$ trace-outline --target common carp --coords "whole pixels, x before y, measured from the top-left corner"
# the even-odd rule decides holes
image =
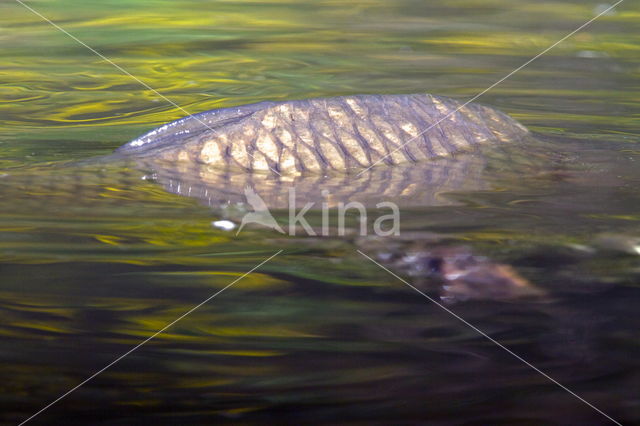
[[[244,188],[251,186],[272,209],[286,208],[289,204],[288,189],[295,188],[299,205],[322,199],[321,191],[330,192],[333,205],[344,200],[374,205],[382,199],[391,200],[402,206],[435,206],[455,203],[442,195],[454,191],[488,189],[483,174],[487,157],[481,150],[487,148],[505,147],[530,138],[530,132],[514,119],[493,108],[472,103],[466,105],[449,98],[424,94],[403,95],[360,95],[277,102],[265,102],[204,112],[180,119],[157,128],[118,148],[114,155],[119,158],[133,159],[139,167],[153,171],[152,176],[170,192],[197,198],[212,207],[244,201]],[[504,155],[498,160],[508,164],[514,163],[512,157],[505,160]]]
[[[451,204],[446,193],[490,188],[484,173],[488,161],[520,175],[535,156],[535,144],[527,144],[526,155],[514,155],[508,150],[519,142],[534,140],[527,129],[512,118],[493,108],[470,103],[466,105],[444,96],[415,95],[362,95],[280,102],[266,102],[202,112],[163,125],[123,145],[111,155],[74,163],[55,164],[22,173],[14,171],[0,181],[0,193],[27,191],[43,195],[52,194],[78,199],[81,192],[96,190],[103,184],[131,186],[139,183],[140,175],[135,169],[147,171],[146,178],[159,182],[169,192],[199,199],[212,208],[244,200],[244,189],[250,185],[274,210],[286,206],[288,188],[297,188],[298,202],[303,203],[321,199],[321,191],[329,191],[332,201],[360,201],[369,206],[382,199],[392,201],[402,206],[430,206]],[[48,173],[52,178],[42,179],[40,173]]]
[[[23,190],[33,196],[79,198],[78,194],[118,187],[134,188],[141,183],[139,168],[146,172],[145,179],[158,182],[169,192],[198,199],[225,216],[230,205],[237,216],[246,213],[246,188],[260,196],[269,209],[279,210],[321,200],[333,208],[337,203],[358,201],[369,207],[382,200],[395,202],[399,206],[423,207],[456,204],[444,194],[454,191],[489,189],[483,173],[489,159],[484,148],[506,147],[531,138],[528,130],[512,118],[493,108],[472,103],[466,104],[444,97],[421,94],[407,95],[361,95],[319,99],[267,102],[208,111],[174,121],[149,132],[118,148],[113,155],[73,168],[59,167],[57,176],[44,182],[14,174],[0,181],[0,193]],[[459,293],[448,292],[442,299],[504,298],[538,295],[537,291],[507,267],[468,254],[460,267],[458,250],[433,247],[418,250],[419,255],[402,256],[410,250],[398,241],[393,253],[404,261],[385,262],[400,271],[407,267],[405,259],[418,259],[409,263],[422,271],[426,265],[442,265],[440,277]],[[491,158],[519,172],[523,169],[510,156],[500,155]],[[291,206],[290,189],[296,189],[295,206]],[[500,291],[491,290],[491,282],[499,283]],[[476,282],[487,291],[477,289]]]
[[[177,120],[149,132],[120,147],[117,153],[138,158],[151,156],[155,161],[172,162],[188,162],[226,168],[237,168],[249,171],[272,171],[278,173],[322,172],[327,170],[342,171],[367,168],[380,164],[392,165],[409,162],[418,162],[453,156],[488,143],[506,143],[520,140],[530,133],[526,128],[513,119],[493,108],[470,103],[466,105],[449,98],[422,94],[406,95],[362,95],[279,102],[264,102],[237,107],[212,110]]]

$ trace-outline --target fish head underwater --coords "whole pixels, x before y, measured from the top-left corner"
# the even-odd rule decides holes
[[[483,176],[489,160],[519,172],[532,157],[515,161],[505,147],[533,140],[528,130],[512,118],[493,108],[471,103],[465,104],[448,98],[423,94],[409,95],[362,95],[280,102],[267,102],[204,112],[166,124],[135,139],[117,150],[116,155],[132,159],[169,192],[198,199],[214,210],[223,208],[227,219],[244,224],[247,217],[283,232],[273,217],[264,218],[264,211],[278,212],[310,205],[329,209],[357,202],[367,208],[379,207],[381,202],[391,202],[403,208],[444,206],[458,204],[449,194],[459,191],[490,190],[490,182]],[[460,247],[434,245],[415,250],[396,239],[392,255],[379,252],[378,259],[399,271],[421,270],[420,275],[437,281],[441,300],[449,303],[466,300],[505,299],[538,296],[542,293],[507,265],[498,264]],[[439,264],[438,271],[426,271],[424,265]]]
[[[368,211],[377,209],[383,202],[392,203],[402,210],[459,205],[456,193],[491,190],[494,184],[491,169],[516,178],[539,169],[549,156],[540,161],[535,156],[536,139],[518,122],[493,108],[432,95],[360,95],[333,98],[261,103],[209,111],[179,119],[149,132],[120,147],[113,155],[87,162],[43,169],[35,175],[14,173],[0,180],[0,194],[8,199],[24,199],[31,203],[48,203],[49,207],[60,205],[62,209],[85,202],[118,203],[118,198],[103,196],[113,193],[113,188],[133,193],[153,181],[169,193],[192,198],[209,207],[215,216],[238,228],[246,214],[258,213],[255,206],[272,213],[277,220],[268,223],[279,225],[290,218],[288,211],[313,204],[312,210],[340,208],[340,204],[359,203]],[[447,286],[440,296],[448,301],[521,297],[531,285],[510,269],[473,254],[468,255],[465,263],[450,244],[429,244],[415,252],[408,244],[423,241],[419,235],[403,232],[404,239],[391,234],[383,243],[397,255],[408,253],[401,262],[385,263],[386,251],[381,249],[379,260],[401,272],[411,270],[411,259],[415,259],[414,266],[441,262],[441,273],[431,274]],[[326,237],[347,240],[366,251],[370,243],[360,246],[351,228],[343,234],[330,232]],[[250,203],[248,193],[260,203]],[[346,222],[345,227],[358,227]]]

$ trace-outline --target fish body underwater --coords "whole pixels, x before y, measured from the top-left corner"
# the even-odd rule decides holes
[[[493,157],[515,169],[513,158],[501,149],[532,139],[528,130],[512,118],[493,108],[473,103],[465,104],[449,98],[425,94],[400,95],[359,95],[276,102],[269,101],[235,107],[216,109],[185,117],[159,127],[118,148],[113,157],[133,161],[141,168],[153,171],[154,178],[170,192],[197,198],[210,207],[244,201],[244,188],[252,187],[272,209],[286,208],[292,203],[287,192],[296,189],[296,203],[301,206],[322,199],[322,190],[332,195],[330,203],[357,201],[373,207],[382,199],[395,201],[398,205],[417,207],[456,204],[451,199],[441,195],[457,191],[489,189],[483,174],[488,156],[486,148],[493,149]]]
[[[381,200],[394,202],[402,207],[424,207],[457,204],[447,193],[491,189],[491,180],[484,174],[489,162],[517,176],[541,166],[535,155],[540,142],[520,123],[494,108],[426,94],[407,95],[360,95],[276,102],[266,102],[212,110],[188,116],[161,126],[121,146],[111,155],[71,163],[65,162],[10,173],[0,180],[0,192],[13,199],[20,196],[20,192],[80,200],[92,198],[91,193],[109,185],[129,188],[139,185],[142,170],[147,178],[160,184],[168,192],[197,199],[213,209],[244,201],[245,188],[252,187],[272,209],[288,208],[291,201],[287,193],[295,188],[298,206],[323,199],[322,190],[331,194],[330,204],[334,206],[339,202],[359,201],[369,208]]]
[[[472,103],[464,104],[448,98],[423,94],[406,95],[362,95],[279,102],[266,102],[209,111],[179,119],[146,133],[118,149],[115,154],[136,158],[138,162],[155,171],[155,177],[171,192],[201,199],[211,206],[232,202],[238,204],[243,203],[244,189],[251,188],[251,193],[259,195],[269,209],[284,209],[293,202],[290,196],[292,188],[298,193],[297,205],[321,200],[329,204],[328,193],[335,202],[371,201],[388,197],[407,205],[432,206],[452,203],[437,196],[442,191],[483,187],[484,156],[479,149],[487,145],[502,145],[525,140],[529,135],[528,130],[512,118],[493,108]],[[444,285],[439,286],[442,300],[449,302],[473,299],[504,299],[540,296],[541,292],[508,267],[477,256],[460,247],[440,249],[431,245],[412,252],[406,245],[400,244],[391,256],[387,249],[380,252],[379,259],[413,259],[410,264],[387,262],[394,270],[419,269],[421,276],[432,275]],[[355,239],[354,245],[371,246],[371,241]],[[423,265],[442,265],[436,271]],[[460,259],[467,259],[460,267]]]
[[[114,154],[73,167],[67,164],[49,172],[49,177],[14,174],[0,181],[0,194],[16,200],[22,191],[28,200],[52,205],[100,199],[117,187],[135,192],[141,185],[141,176],[159,184],[168,192],[197,199],[223,217],[234,211],[234,222],[247,213],[245,193],[249,187],[278,218],[278,211],[313,203],[333,208],[342,203],[359,202],[368,208],[388,200],[401,207],[425,207],[457,205],[447,193],[489,189],[490,185],[483,173],[490,159],[519,174],[523,169],[522,159],[531,157],[529,152],[517,162],[509,155],[487,153],[486,148],[507,147],[531,140],[528,130],[512,118],[493,108],[472,103],[466,104],[444,97],[421,94],[407,95],[361,95],[330,98],[261,103],[213,110],[189,116],[161,126],[118,148]],[[453,268],[458,272],[436,274],[461,294],[445,294],[446,300],[523,297],[540,293],[509,269],[467,252],[463,267],[457,266],[464,250],[457,248],[440,250],[433,243],[408,256],[402,255],[412,250],[402,240],[391,253],[382,248],[380,258],[417,259],[408,266],[401,261],[386,262],[397,271],[415,268],[428,274],[423,265],[442,264],[445,272]],[[355,247],[371,246],[371,241],[353,239]]]

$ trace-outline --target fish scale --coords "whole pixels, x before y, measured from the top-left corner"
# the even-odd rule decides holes
[[[268,102],[208,111],[168,123],[122,146],[114,155],[11,172],[0,178],[0,196],[9,199],[28,199],[34,204],[64,205],[70,199],[75,203],[132,198],[145,182],[141,181],[142,169],[169,192],[198,199],[213,208],[226,204],[244,202],[244,188],[251,186],[272,208],[283,208],[288,204],[287,191],[295,188],[299,205],[324,199],[323,189],[336,201],[359,201],[371,207],[381,200],[391,200],[402,206],[427,206],[456,204],[443,193],[487,189],[489,184],[484,172],[489,163],[495,169],[520,175],[530,167],[527,162],[534,161],[536,171],[544,166],[533,155],[539,145],[547,154],[556,148],[541,146],[537,138],[527,137],[528,131],[514,120],[492,108],[471,104],[462,107],[458,101],[430,95],[361,95],[285,102]],[[527,142],[525,152],[516,144],[519,140]],[[407,142],[408,153],[398,147]],[[279,170],[281,175],[271,172],[270,168]]]
[[[159,161],[194,163],[226,168],[238,168],[250,171],[263,171],[276,170],[280,173],[292,173],[338,171],[367,168],[381,163],[389,165],[431,160],[474,150],[478,145],[518,141],[528,134],[527,129],[511,118],[492,108],[475,104],[464,105],[453,99],[425,94],[404,95],[360,95],[277,102],[269,101],[237,107],[218,109],[186,117],[160,127],[124,145],[116,151],[120,155],[138,157],[152,157]]]

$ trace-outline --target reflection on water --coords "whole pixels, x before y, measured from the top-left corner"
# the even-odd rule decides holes
[[[278,250],[283,253],[41,415],[41,423],[280,423],[605,424],[605,418],[359,256],[353,248],[375,249],[351,238],[289,237],[254,227],[237,236],[210,226],[225,213],[201,195],[212,187],[228,202],[245,183],[203,170],[154,169],[142,164],[71,162],[101,155],[158,124],[184,115],[21,7],[11,3],[0,4],[3,63],[0,93],[0,272],[2,423],[16,424]],[[637,116],[638,35],[632,30],[639,14],[638,5],[625,2],[615,14],[602,19],[484,96],[483,102],[503,109],[537,132],[543,148],[525,146],[505,155],[463,158],[438,164],[426,177],[412,169],[366,175],[357,187],[342,177],[326,177],[334,193],[348,198],[353,192],[371,202],[386,196],[376,189],[386,185],[387,194],[402,205],[402,241],[436,237],[447,244],[471,246],[475,252],[511,266],[548,295],[537,301],[476,301],[456,304],[451,309],[624,424],[639,421],[637,342],[639,195]],[[445,3],[404,1],[312,2],[125,2],[114,0],[89,6],[68,0],[39,2],[33,6],[191,112],[255,101],[362,93],[412,93],[424,91],[464,98],[475,94],[593,16],[597,2],[456,1]],[[278,182],[259,180],[268,194]],[[428,187],[410,187],[418,179],[435,183]],[[300,183],[314,189],[319,182],[306,180]]]

